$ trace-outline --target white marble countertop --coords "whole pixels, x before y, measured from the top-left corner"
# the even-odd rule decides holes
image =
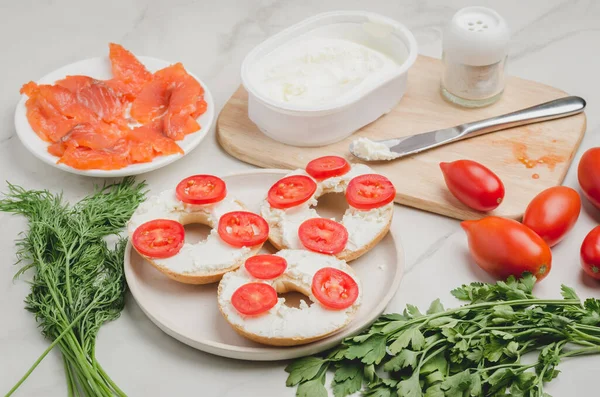
[[[365,9],[383,14],[405,23],[415,33],[422,55],[441,56],[440,27],[458,8],[474,3],[494,7],[507,19],[514,33],[508,71],[512,74],[552,85],[588,100],[588,129],[575,163],[586,148],[600,144],[600,89],[597,74],[600,69],[600,2],[592,0],[517,0],[468,2],[463,0],[376,0],[366,1],[218,0],[109,0],[98,2],[75,0],[3,0],[0,15],[0,45],[3,54],[0,69],[0,178],[30,188],[63,189],[68,199],[76,200],[86,194],[96,180],[65,173],[40,162],[26,151],[14,134],[13,114],[20,86],[65,64],[106,53],[108,41],[119,42],[135,53],[182,62],[211,87],[219,110],[238,85],[240,62],[255,44],[284,28],[316,13],[339,9]],[[103,327],[98,338],[98,358],[119,386],[131,396],[292,396],[294,391],[285,387],[284,363],[250,363],[211,356],[188,347],[167,336],[152,324],[130,297],[122,318]],[[396,205],[396,217],[402,220],[399,232],[405,246],[407,270],[399,291],[387,310],[400,311],[407,302],[425,306],[437,296],[450,305],[457,304],[448,292],[460,284],[489,278],[469,261],[466,239],[457,221]],[[24,219],[0,213],[0,314],[0,394],[9,390],[48,345],[36,328],[34,317],[24,310],[23,300],[29,289],[24,281],[13,282],[14,240],[25,225]],[[583,276],[579,268],[579,246],[585,235],[600,219],[600,213],[586,202],[577,225],[566,240],[555,248],[552,274],[535,289],[538,296],[558,296],[560,283],[576,287],[580,295],[600,297],[600,285]],[[191,173],[202,171],[223,174],[252,168],[224,153],[217,145],[213,132],[193,153],[175,164],[142,177],[156,190]],[[561,375],[546,388],[554,396],[595,395],[600,357],[585,357],[563,362]],[[22,396],[63,396],[67,391],[59,352],[52,352],[15,395]],[[576,168],[572,167],[564,183],[577,189]]]

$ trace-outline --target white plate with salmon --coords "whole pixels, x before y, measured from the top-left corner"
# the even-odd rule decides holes
[[[95,177],[117,177],[145,173],[172,163],[192,151],[207,135],[214,121],[214,103],[211,93],[203,82],[185,69],[181,63],[173,63],[150,57],[136,56],[118,44],[110,43],[108,56],[80,61],[63,67],[45,76],[37,82],[25,83],[21,90],[22,97],[15,112],[15,127],[20,140],[29,151],[43,161],[65,171]]]

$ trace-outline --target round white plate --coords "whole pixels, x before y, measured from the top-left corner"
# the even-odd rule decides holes
[[[65,171],[77,174],[95,177],[119,177],[144,173],[163,167],[181,158],[195,148],[207,135],[214,121],[215,107],[213,98],[206,84],[195,76],[190,73],[205,89],[204,98],[207,103],[207,111],[197,119],[201,127],[200,131],[188,135],[182,140],[177,142],[184,151],[184,155],[178,154],[156,157],[152,162],[146,163],[134,164],[118,170],[79,170],[63,164],[57,164],[58,158],[47,152],[48,143],[42,140],[32,129],[27,119],[25,103],[28,96],[23,95],[17,106],[15,113],[15,127],[19,138],[26,148],[35,156],[46,163]],[[58,80],[62,79],[69,75],[86,75],[98,79],[106,80],[112,78],[110,61],[108,57],[99,57],[73,63],[54,71],[40,79],[38,84],[53,84]],[[139,56],[138,58],[146,67],[151,72],[161,69],[173,63],[150,57]]]
[[[363,287],[363,302],[351,324],[340,332],[323,340],[306,345],[291,347],[272,347],[255,343],[238,335],[224,319],[217,307],[217,284],[198,286],[182,284],[169,279],[149,264],[129,245],[125,255],[125,274],[130,291],[145,314],[167,334],[192,347],[216,355],[243,360],[264,361],[289,359],[312,354],[331,348],[340,342],[343,338],[357,333],[373,322],[383,311],[394,295],[400,283],[404,264],[404,254],[398,237],[391,231],[374,249],[351,263],[361,280]],[[270,186],[290,171],[278,170],[260,170],[230,175],[224,178],[229,192],[246,204],[251,211],[258,212],[259,206]],[[322,216],[330,217],[342,213],[347,205],[339,196],[325,195],[319,202],[317,210]],[[268,250],[274,250],[269,244]]]

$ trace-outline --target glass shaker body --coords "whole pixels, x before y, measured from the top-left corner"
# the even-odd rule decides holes
[[[466,107],[480,107],[487,106],[496,102],[501,97],[505,87],[505,73],[507,57],[493,64],[480,66],[467,65],[453,59],[444,52],[442,57],[443,65],[441,84],[442,95],[451,102]]]

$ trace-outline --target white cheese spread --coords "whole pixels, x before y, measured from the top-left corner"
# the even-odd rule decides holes
[[[353,146],[353,152],[359,157],[365,160],[371,161],[386,160],[392,160],[398,158],[399,154],[391,151],[389,146],[379,142],[374,141],[364,137],[360,137],[352,142]]]
[[[330,102],[340,101],[349,96],[361,93],[397,72],[398,63],[383,53],[358,43],[344,39],[302,36],[297,39],[276,49],[258,61],[251,71],[250,79],[260,93],[274,100],[295,105],[320,105]]]

